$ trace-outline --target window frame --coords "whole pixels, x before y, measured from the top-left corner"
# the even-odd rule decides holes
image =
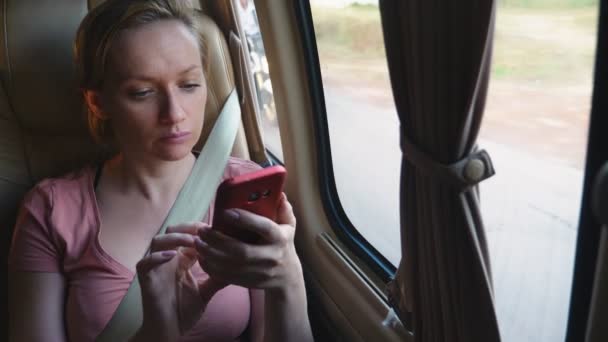
[[[285,166],[284,161],[277,157],[275,153],[273,153],[270,149],[266,147],[265,149],[267,154],[268,160],[268,165],[266,166],[278,165]]]
[[[388,283],[393,277],[397,270],[395,266],[364,238],[349,219],[340,201],[334,177],[329,130],[321,71],[312,15],[309,1],[301,0],[295,0],[294,5],[295,16],[297,20],[305,63],[305,67],[310,91],[310,101],[313,112],[313,121],[316,146],[320,193],[324,210],[332,229],[343,243],[358,257],[379,276],[383,282]]]
[[[566,342],[585,341],[594,284],[600,237],[602,227],[593,213],[591,203],[595,177],[602,166],[608,159],[608,141],[608,137],[605,133],[608,129],[608,99],[605,95],[608,91],[608,62],[608,45],[604,43],[608,40],[608,0],[600,0],[598,12],[599,19],[597,37],[591,115],[589,123],[587,152],[581,209],[577,234],[573,279],[570,297],[570,304],[566,336]]]

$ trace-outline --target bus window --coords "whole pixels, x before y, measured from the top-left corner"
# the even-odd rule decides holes
[[[399,223],[399,183],[400,167],[399,122],[392,94],[385,53],[378,1],[317,1],[310,2],[322,81],[335,184],[340,203],[348,219],[367,242],[394,265],[398,265],[401,255]]]
[[[267,150],[275,157],[283,162],[283,155],[277,119],[272,86],[266,55],[263,43],[256,11],[253,0],[235,0],[234,5],[237,10],[238,19],[247,44],[247,48],[250,68],[257,97],[256,99],[257,105],[258,121],[260,125]]]
[[[545,342],[565,340],[582,186],[590,109],[598,11],[598,0],[505,0],[498,2],[492,71],[484,120],[480,134],[479,145],[491,154],[497,173],[494,177],[481,184],[481,206],[487,233],[494,284],[496,309],[503,340]]]
[[[478,144],[491,154],[497,175],[480,185],[481,203],[489,245],[497,314],[504,341],[526,341],[543,342],[564,340],[568,312],[578,220],[581,203],[583,174],[590,108],[598,10],[598,0],[506,0],[498,2],[491,78],[484,120]],[[332,1],[312,0],[311,7],[321,72],[334,176],[340,203],[355,228],[379,251],[396,266],[400,258],[398,203],[400,156],[397,119],[387,69],[377,0],[355,1]]]

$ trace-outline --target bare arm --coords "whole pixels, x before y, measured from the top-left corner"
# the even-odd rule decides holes
[[[311,330],[309,323],[308,317],[306,295],[303,281],[297,281],[291,287],[283,289],[271,290],[251,290],[251,297],[252,313],[250,333],[250,341],[255,342],[278,341],[313,341]]]
[[[66,338],[64,314],[66,282],[63,276],[59,273],[37,272],[26,272],[16,271],[9,273],[9,305],[10,321],[9,330],[10,334],[9,341],[14,342],[46,341],[53,342],[66,342]]]
[[[249,341],[254,342],[263,342],[264,340],[265,310],[264,302],[265,302],[264,290],[254,289],[250,289],[251,303],[251,315],[249,333]]]
[[[306,293],[300,265],[299,262],[293,267],[300,270],[299,277],[295,279],[291,286],[287,286],[276,289],[270,289],[265,291],[265,326],[264,341],[293,341],[304,342],[313,341],[311,330],[308,317]]]

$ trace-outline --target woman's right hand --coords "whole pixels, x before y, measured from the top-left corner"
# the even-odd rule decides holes
[[[168,228],[166,234],[156,236],[152,241],[150,253],[137,264],[137,274],[141,287],[143,311],[143,323],[138,335],[145,336],[144,340],[172,341],[176,340],[196,324],[201,317],[208,303],[215,293],[227,285],[212,278],[201,280],[195,279],[190,269],[197,260],[197,253],[194,248],[195,238],[198,234],[199,229],[206,227],[204,223],[197,222]]]

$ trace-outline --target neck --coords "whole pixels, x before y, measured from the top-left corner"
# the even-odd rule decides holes
[[[137,194],[153,202],[157,203],[167,198],[167,196],[175,197],[185,182],[191,171],[195,161],[194,155],[190,154],[181,160],[173,161],[144,161],[130,158],[126,158],[122,153],[106,164],[106,171],[108,176],[114,180],[120,191],[126,194]]]

